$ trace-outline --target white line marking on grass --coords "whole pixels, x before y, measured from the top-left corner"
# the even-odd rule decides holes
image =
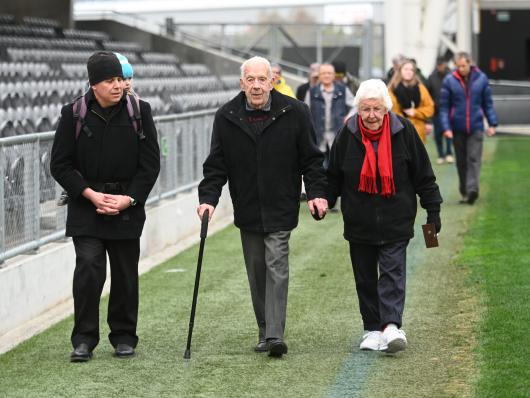
[[[169,273],[177,273],[186,272],[186,270],[182,268],[173,268],[175,269],[170,269],[164,272]]]

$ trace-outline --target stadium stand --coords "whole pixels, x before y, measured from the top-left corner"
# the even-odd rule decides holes
[[[214,76],[206,64],[182,63],[175,54],[146,51],[139,43],[113,40],[109,35],[103,32],[73,29],[63,29],[56,21],[44,18],[26,17],[17,23],[12,15],[0,15],[0,137],[53,130],[57,126],[61,106],[69,102],[82,93],[86,84],[86,61],[91,53],[100,49],[120,52],[128,58],[135,70],[134,85],[135,91],[151,103],[154,115],[161,115],[215,108],[235,95],[239,89],[237,76]]]

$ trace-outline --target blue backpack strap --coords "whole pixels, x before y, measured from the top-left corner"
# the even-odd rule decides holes
[[[73,116],[75,123],[75,139],[78,140],[81,130],[85,131],[89,137],[93,136],[91,132],[85,124],[85,119],[87,112],[87,108],[86,99],[84,95],[82,95],[75,100],[73,106]]]
[[[140,105],[138,96],[128,92],[126,97],[127,103],[127,109],[129,117],[135,131],[141,140],[145,139],[145,135],[143,133],[142,123],[142,119],[140,111]]]

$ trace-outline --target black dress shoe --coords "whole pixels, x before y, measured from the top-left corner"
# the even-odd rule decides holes
[[[274,357],[282,357],[283,354],[287,353],[288,349],[287,345],[286,344],[282,339],[277,338],[275,339],[271,339],[267,340],[268,346],[269,356]]]
[[[260,339],[254,349],[257,352],[264,352],[268,351],[268,348],[267,343],[265,339]]]
[[[121,343],[117,345],[115,349],[115,355],[116,357],[125,358],[133,356],[135,353],[134,348],[127,344]]]
[[[467,203],[471,205],[475,204],[474,203],[477,199],[479,195],[478,196],[478,192],[477,192],[472,191],[468,193],[468,199]]]
[[[89,348],[88,344],[84,343],[82,343],[75,347],[75,348],[71,354],[70,359],[71,362],[86,362],[90,360],[92,356],[92,352]]]

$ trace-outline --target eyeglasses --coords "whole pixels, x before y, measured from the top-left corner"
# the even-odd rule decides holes
[[[372,108],[364,107],[360,107],[358,111],[360,115],[368,116],[373,113],[374,115],[379,116],[384,115],[386,112],[386,108],[381,106],[377,106]]]

